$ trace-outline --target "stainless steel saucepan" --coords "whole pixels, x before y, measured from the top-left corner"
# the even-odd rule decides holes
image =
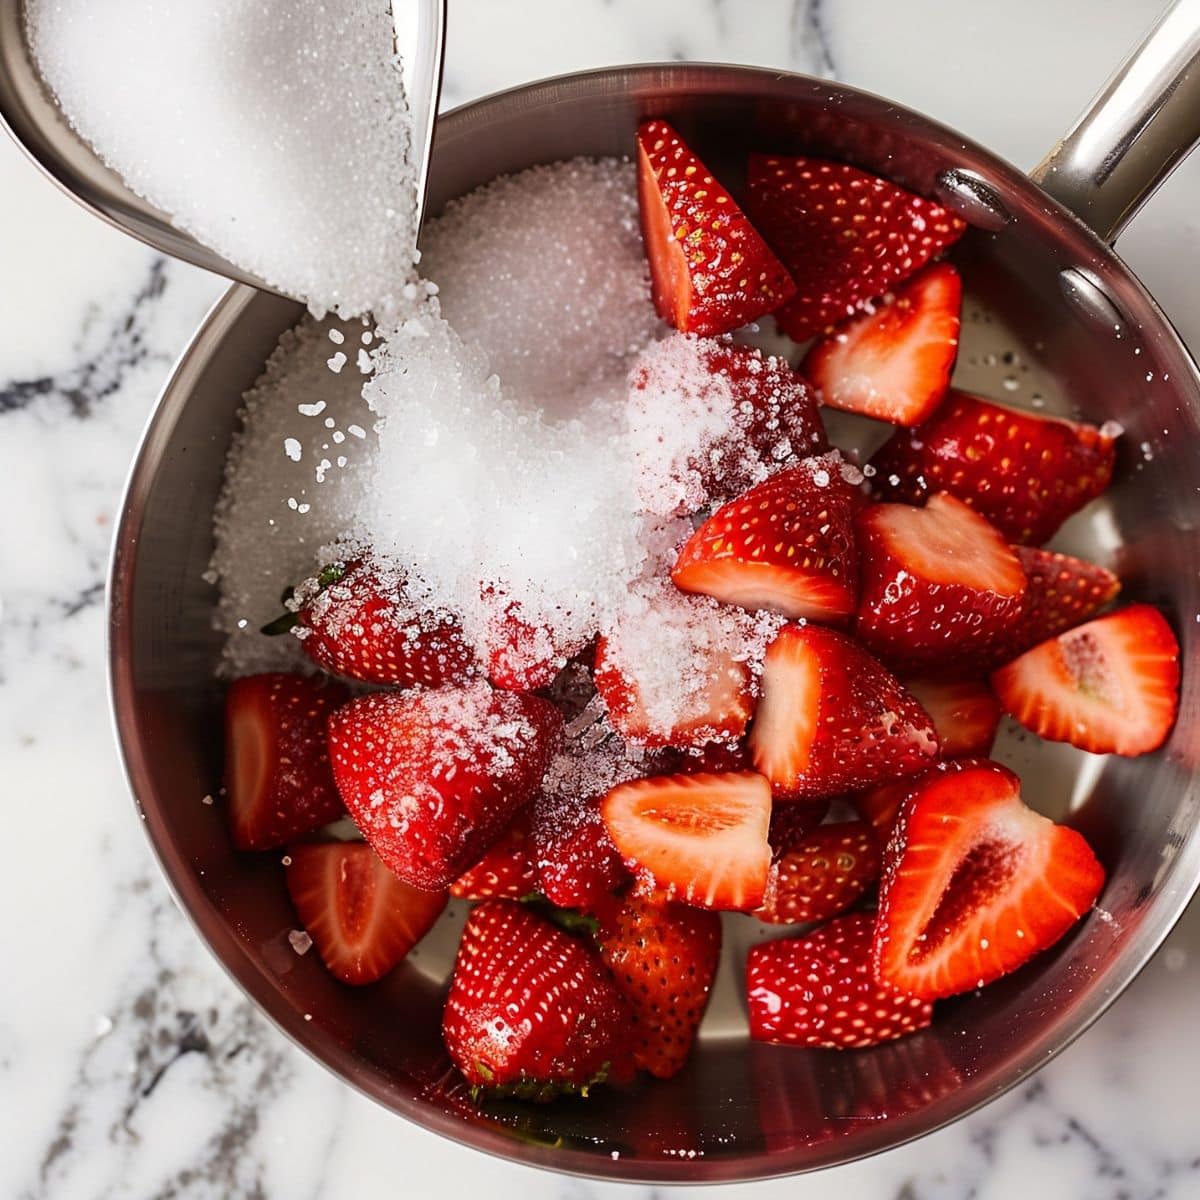
[[[1170,12],[1031,179],[979,146],[920,114],[848,87],[776,71],[684,64],[601,70],[530,84],[457,109],[440,120],[430,186],[431,211],[498,174],[574,155],[628,155],[639,119],[667,116],[721,175],[735,180],[747,151],[801,152],[849,161],[954,207],[973,227],[955,253],[969,287],[958,382],[1004,401],[1124,426],[1116,484],[1099,507],[1071,524],[1067,539],[1118,568],[1128,596],[1162,605],[1180,635],[1186,660],[1180,723],[1165,751],[1144,760],[1095,759],[1011,738],[1004,753],[1022,772],[1029,801],[1082,829],[1111,872],[1100,906],[1052,953],[986,990],[942,1005],[932,1029],[872,1051],[835,1053],[751,1045],[733,985],[717,997],[692,1064],[673,1081],[556,1105],[472,1107],[457,1089],[437,1031],[453,939],[432,946],[380,984],[357,992],[336,984],[315,959],[279,952],[293,920],[276,857],[232,853],[219,811],[198,802],[221,782],[221,690],[212,677],[220,640],[209,622],[215,596],[202,577],[211,548],[211,514],[242,393],[252,384],[281,334],[302,316],[296,303],[234,285],[201,328],[165,389],[134,466],[117,535],[110,583],[112,688],[117,730],[144,826],[182,907],[234,979],[281,1029],[340,1077],[401,1115],[467,1145],[528,1164],[627,1181],[713,1181],[765,1177],[829,1166],[895,1146],[959,1118],[1022,1080],[1085,1029],[1127,985],[1173,925],[1200,879],[1198,814],[1200,571],[1200,376],[1173,329],[1109,244],[1200,133],[1200,0],[1186,0]]]

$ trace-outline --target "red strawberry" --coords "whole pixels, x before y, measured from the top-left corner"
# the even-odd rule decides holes
[[[789,158],[751,154],[748,167],[748,210],[765,237],[787,265],[798,289],[795,297],[775,315],[781,330],[798,342],[857,312],[867,302],[888,292],[961,236],[967,225],[942,207],[849,165],[802,157]]]
[[[686,542],[672,571],[672,580],[684,591],[709,595],[722,603],[781,613],[795,619],[838,620],[854,612],[857,583],[857,556],[853,528],[854,515],[863,504],[859,472],[835,453],[805,460],[801,465],[778,473],[715,512]]]
[[[1115,439],[1107,429],[1010,409],[961,392],[954,392],[929,422],[911,431],[899,430],[870,460],[876,471],[874,486],[882,498],[920,504],[929,493],[944,489],[976,509],[1011,541],[1023,544],[1040,544],[1052,537],[1064,520],[1104,491],[1111,479],[1115,457]]]
[[[1048,740],[1063,741],[1090,752],[1135,756],[1157,749],[1166,740],[1177,714],[1180,671],[1178,642],[1162,614],[1150,605],[1136,604],[1077,627],[1029,651],[992,675],[992,685],[1005,710],[1031,731]]]
[[[768,781],[751,772],[730,773],[662,776],[621,784],[608,793],[600,808],[611,837],[627,866],[647,884],[668,897],[709,909],[752,910],[762,903],[772,858],[768,839],[771,799]]]
[[[430,929],[447,905],[445,892],[421,892],[397,879],[366,844],[359,842],[331,842],[295,845],[289,849],[285,880],[298,915],[328,970],[344,983],[359,985],[374,982],[392,970]]]
[[[824,405],[904,426],[915,426],[928,419],[946,396],[958,349],[962,287],[958,272],[948,263],[934,263],[858,317],[838,327],[809,350],[801,369],[817,390]]]
[[[631,895],[601,917],[597,937],[600,955],[632,1011],[639,1039],[633,1053],[638,1066],[659,1078],[671,1078],[685,1065],[706,1006],[720,956],[721,926],[719,914],[677,904],[658,905]]]
[[[538,882],[531,838],[531,806],[527,806],[519,812],[499,839],[491,845],[480,860],[461,875],[448,889],[453,897],[477,900],[492,898],[523,899],[538,891]]]
[[[837,1049],[868,1047],[898,1038],[928,1026],[932,1018],[932,1005],[888,983],[877,981],[871,970],[871,952],[875,921],[870,914],[852,914],[833,921],[805,937],[770,941],[754,946],[748,955],[746,981],[751,1037],[758,1041]]]
[[[227,690],[225,706],[225,776],[231,837],[237,850],[263,850],[275,847],[338,818],[344,810],[330,768],[324,733],[326,718],[348,695],[341,685],[302,676],[272,673],[239,678]]]
[[[872,828],[862,820],[820,826],[808,834],[774,864],[766,901],[753,915],[759,920],[774,924],[805,923],[825,920],[842,912],[853,904],[878,877],[880,868],[880,848]]]
[[[974,680],[942,680],[920,678],[903,680],[904,686],[919,702],[932,719],[938,737],[941,754],[948,758],[964,756],[986,756],[990,753],[1002,713],[1000,703],[985,682]]]
[[[473,1087],[532,1100],[547,1100],[566,1091],[586,1094],[590,1086],[602,1081],[628,1078],[632,1073],[633,1025],[626,1003],[597,957],[581,942],[522,905],[507,900],[486,900],[472,909],[463,931],[443,1017],[442,1034],[450,1059]]]
[[[652,119],[638,129],[639,197],[643,235],[650,264],[654,301],[659,314],[681,331],[707,335],[729,332],[773,310],[794,295],[795,288],[788,273],[727,193],[667,122]]]
[[[507,600],[494,587],[484,589],[484,600],[491,612],[483,637],[480,651],[488,677],[495,686],[514,691],[530,691],[547,688],[581,646],[565,644],[555,630],[543,625],[532,624],[523,617],[520,602]]]
[[[878,504],[858,514],[857,533],[861,556],[862,588],[854,631],[867,647],[889,664],[902,669],[941,668],[968,669],[1005,641],[1024,614],[1027,582],[1018,559],[1001,534],[963,502],[946,493],[936,493],[923,509],[901,504]]]
[[[904,804],[885,856],[873,955],[877,977],[928,1001],[980,987],[1018,967],[1059,940],[1095,900],[1104,882],[1104,871],[1080,834],[1045,818],[1021,803],[1019,778],[999,764],[978,760],[957,771],[934,773]]]
[[[882,785],[851,797],[851,802],[861,817],[871,825],[875,832],[879,845],[886,846],[889,841],[904,801],[922,788],[927,781],[935,776],[956,772],[966,765],[973,765],[973,759],[951,759],[939,762],[921,774]]]
[[[574,793],[552,794],[543,791],[536,799],[533,806],[532,851],[538,889],[555,905],[593,912],[628,880],[628,873],[601,817],[599,797]]]
[[[531,695],[495,691],[483,683],[416,693],[377,693],[354,700],[333,714],[329,722],[329,745],[335,780],[349,813],[387,866],[406,882],[428,890],[444,889],[481,856],[539,787],[561,735],[562,719],[551,703]]]
[[[777,796],[793,799],[814,799],[841,794],[921,771],[938,755],[938,743],[931,720],[921,707],[883,667],[850,638],[834,631],[810,625],[786,625],[766,653],[761,696],[749,742],[756,769],[768,778]]]
[[[830,810],[829,799],[820,799],[813,802],[790,802],[773,804],[769,830],[769,839],[776,862],[799,844],[811,833],[821,825]],[[751,764],[738,769],[752,769]]]
[[[309,657],[324,669],[353,679],[376,684],[435,687],[464,679],[476,671],[474,653],[464,640],[457,620],[449,613],[419,608],[409,599],[403,580],[391,579],[368,563],[352,562],[340,577],[311,596],[299,610],[297,632]]]
[[[631,373],[628,406],[629,431],[642,506],[659,515],[682,515],[731,500],[775,472],[826,448],[826,436],[814,393],[784,358],[764,357],[759,350],[746,346],[676,334],[653,343],[641,353]]]

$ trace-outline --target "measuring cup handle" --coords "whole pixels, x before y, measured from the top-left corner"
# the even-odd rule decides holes
[[[1080,118],[1030,175],[1046,192],[1072,211],[1108,242],[1114,241],[1138,210],[1200,139],[1200,0],[1175,0],[1115,72]]]

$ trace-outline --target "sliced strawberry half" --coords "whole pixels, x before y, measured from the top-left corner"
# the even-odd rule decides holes
[[[834,621],[844,618],[854,611],[857,587],[857,553],[854,535],[854,516],[864,503],[860,473],[835,452],[806,460],[795,468],[780,472],[717,511],[695,531],[680,552],[671,577],[681,590],[708,595],[725,604],[780,613],[790,618]]]
[[[447,905],[445,892],[426,892],[410,887],[394,876],[369,846],[359,841],[300,844],[289,848],[285,882],[301,922],[329,971],[346,984],[361,985],[374,982],[392,970],[427,933]]]
[[[820,826],[805,836],[774,864],[765,903],[752,914],[759,920],[773,924],[805,923],[825,920],[842,912],[858,900],[879,877],[881,857],[879,844],[873,829],[865,821],[852,821]]]
[[[882,498],[920,504],[930,492],[945,490],[975,508],[1012,542],[1038,545],[1048,540],[1068,517],[1103,492],[1111,480],[1115,458],[1115,438],[1107,429],[1007,408],[965,393],[953,392],[931,420],[913,430],[898,430],[870,460],[876,472],[872,485]]]
[[[878,786],[850,797],[852,805],[863,819],[873,827],[879,846],[887,846],[904,802],[923,787],[925,783],[936,775],[952,773],[962,769],[964,765],[973,765],[974,759],[959,758],[940,761],[920,774]]]
[[[939,750],[932,720],[896,679],[852,639],[834,631],[810,625],[787,625],[766,652],[759,705],[749,742],[756,769],[768,778],[780,799],[816,799],[865,788],[889,779],[915,774],[931,764]]]
[[[866,303],[887,293],[960,237],[967,225],[941,206],[913,194],[889,182],[845,164],[804,157],[785,157],[751,154],[748,166],[748,213],[791,272],[797,289],[795,297],[775,315],[780,328],[790,337],[801,342],[856,313]]]
[[[268,850],[337,819],[344,808],[332,776],[325,738],[325,723],[330,712],[348,698],[342,685],[298,675],[268,673],[237,679],[227,690],[225,705],[225,775],[230,833],[237,850]]]
[[[533,695],[494,691],[485,683],[411,693],[378,693],[356,699],[335,712],[329,720],[329,745],[334,777],[349,813],[386,865],[408,884],[430,890],[445,889],[482,855],[537,790],[561,738],[562,718],[551,703]]]
[[[634,1026],[626,1002],[597,956],[580,941],[521,904],[493,898],[473,907],[463,930],[443,1017],[442,1036],[451,1059],[471,1086],[490,1093],[544,1101],[563,1093],[585,1093],[598,1082],[629,1078],[633,1071]]]
[[[709,997],[721,953],[721,924],[719,914],[679,904],[659,904],[630,895],[601,917],[596,937],[600,955],[633,1013],[639,1039],[633,1053],[638,1066],[659,1078],[671,1078],[686,1064]]]
[[[701,907],[728,910],[751,910],[762,904],[771,862],[771,850],[768,838],[771,804],[770,785],[753,771],[721,774],[696,774],[653,777],[620,785],[608,793],[600,809],[611,836],[627,867],[660,894]]]
[[[532,851],[537,889],[556,905],[594,913],[629,880],[629,874],[600,814],[600,797],[569,792],[557,794],[543,792],[535,799],[532,811]]]
[[[980,987],[1012,971],[1059,940],[1097,898],[1106,873],[1079,832],[1054,823],[1022,804],[1019,778],[1000,765],[980,760],[956,772],[935,774],[905,802],[885,856],[873,957],[878,978],[928,1001]]]
[[[904,426],[915,426],[928,419],[946,397],[958,349],[963,286],[957,272],[949,263],[935,263],[869,308],[866,313],[838,327],[809,350],[801,370],[817,390],[823,405]]]
[[[718,181],[666,121],[654,120],[643,123],[638,131],[638,186],[643,236],[651,270],[653,297],[658,313],[680,331],[707,335],[727,333],[779,307],[796,292],[788,272]]]
[[[932,719],[937,733],[942,756],[948,758],[974,756],[985,757],[990,753],[1002,714],[1000,702],[985,682],[978,680],[941,680],[929,678],[904,679],[904,686],[919,702]]]
[[[492,844],[477,863],[462,874],[449,888],[453,897],[475,900],[492,898],[525,899],[538,891],[538,879],[531,838],[531,805],[520,811],[497,841]]]
[[[1005,710],[1028,729],[1047,740],[1062,741],[1092,752],[1135,756],[1157,749],[1167,738],[1177,715],[1180,672],[1178,642],[1162,614],[1150,605],[1138,604],[1086,623],[1036,647],[993,674],[991,683]]]
[[[982,660],[1008,637],[1024,614],[1027,582],[1019,561],[1001,533],[963,502],[946,493],[936,493],[923,509],[901,504],[877,504],[860,513],[857,521],[862,587],[854,631],[873,653],[900,670],[947,667],[963,670]]]
[[[875,922],[870,914],[852,914],[833,921],[805,937],[771,941],[752,947],[747,960],[746,983],[751,1037],[757,1041],[836,1049],[862,1048],[893,1040],[929,1026],[932,1018],[932,1004],[874,977],[870,964]]]

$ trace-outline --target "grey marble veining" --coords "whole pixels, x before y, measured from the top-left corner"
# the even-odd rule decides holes
[[[554,1200],[649,1196],[651,1191],[567,1180],[489,1160],[405,1125],[346,1089],[273,1031],[225,978],[173,905],[150,860],[115,760],[104,697],[102,591],[107,549],[125,471],[158,387],[222,284],[197,270],[164,261],[78,211],[39,178],[8,144],[0,147],[0,493],[7,517],[0,527],[0,739],[8,833],[0,888],[5,914],[0,937],[0,1196],[27,1198],[310,1197],[314,1200],[455,1194]],[[1028,167],[1053,140],[1157,8],[1157,0],[1065,0],[1053,6],[1022,0],[914,0],[903,7],[853,0],[585,0],[566,7],[561,0],[453,0],[446,91],[448,104],[532,77],[614,62],[678,58],[739,61],[837,76],[931,112]],[[798,1182],[729,1187],[730,1196],[878,1197],[882,1200],[1192,1200],[1200,1196],[1199,1035],[1194,998],[1200,991],[1200,909],[1194,906],[1143,975],[1100,1023],[1029,1083],[952,1128],[885,1156]],[[1200,222],[1194,200],[1200,167],[1187,167],[1166,187],[1121,246],[1195,347],[1200,343]]]

